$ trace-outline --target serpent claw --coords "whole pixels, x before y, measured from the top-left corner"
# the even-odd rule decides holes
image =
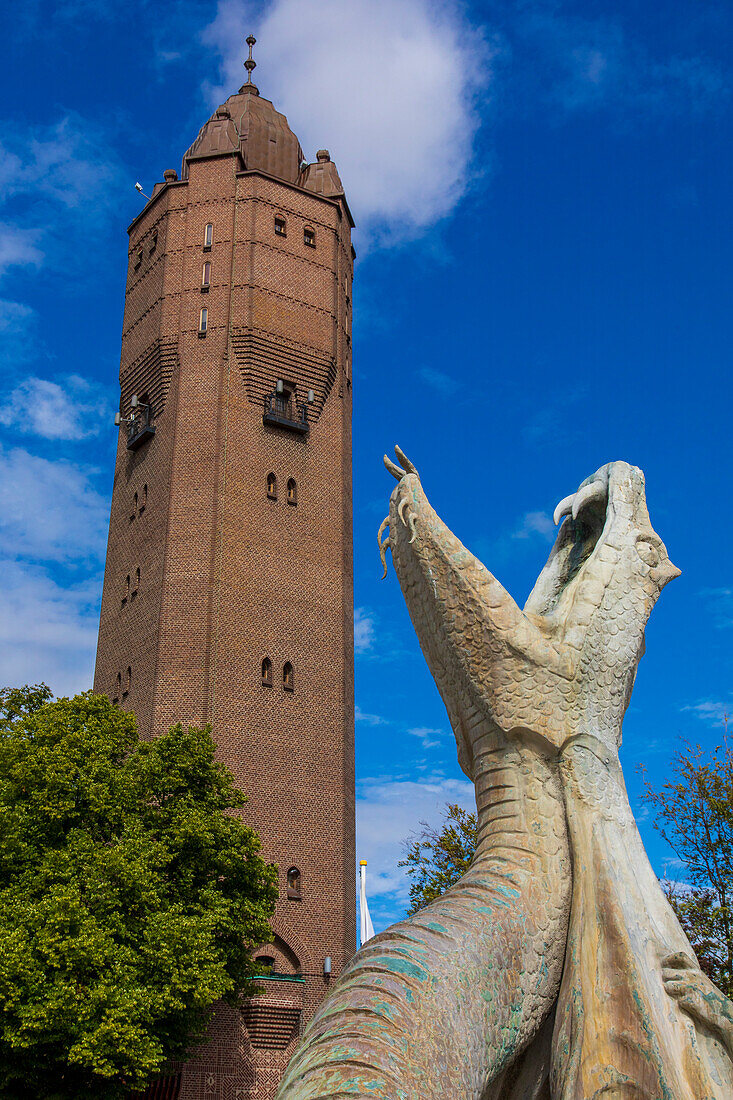
[[[417,470],[413,463],[409,460],[399,446],[395,444],[395,453],[399,461],[405,472],[413,474],[419,475]]]
[[[417,532],[415,526],[416,514],[412,512],[408,512],[408,517],[409,527],[412,533],[412,536],[409,541],[411,545],[417,536]]]
[[[377,538],[381,560],[384,568],[384,571],[381,579],[385,579],[387,575],[386,549],[391,546],[390,539],[388,535],[383,542],[381,536],[389,524],[389,515],[382,522],[379,529]]]
[[[398,513],[403,524],[403,525],[407,526],[407,522],[404,516],[404,510],[408,503],[407,497],[403,497],[400,502],[398,506]]]
[[[389,459],[387,455],[384,454],[383,461],[386,468],[395,478],[399,482],[404,475],[404,470],[402,469]]]

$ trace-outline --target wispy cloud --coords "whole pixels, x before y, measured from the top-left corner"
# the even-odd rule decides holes
[[[419,739],[423,748],[426,749],[434,748],[440,744],[440,739],[443,735],[443,731],[439,728],[423,727],[417,727],[406,730],[408,734]]]
[[[367,713],[363,712],[357,704],[355,710],[355,722],[371,726],[376,726],[389,724],[387,719],[375,714]]]
[[[484,31],[467,21],[457,3],[436,4],[426,0],[275,0],[255,22],[258,41],[258,84],[263,95],[288,108],[289,119],[310,159],[326,141],[339,168],[358,226],[385,245],[413,237],[451,213],[469,188],[475,170],[474,145],[480,121],[478,106],[491,82],[494,48]],[[212,108],[242,83],[242,28],[251,25],[252,6],[242,0],[219,0],[214,20],[204,31],[203,40],[221,55],[221,82],[207,89]]]
[[[23,303],[6,299],[0,299],[0,331],[4,334],[17,333],[25,330],[27,323],[34,314],[34,310],[29,306]]]
[[[4,274],[9,268],[16,266],[39,267],[43,260],[43,253],[37,245],[42,232],[36,228],[24,228],[9,221],[0,221],[0,275]]]
[[[23,434],[33,434],[49,440],[83,439],[98,435],[104,426],[109,425],[111,414],[111,401],[103,388],[75,375],[70,375],[63,379],[62,384],[35,377],[29,377],[16,386],[0,409],[0,423]]]
[[[733,626],[733,589],[728,586],[701,590],[701,595],[712,616],[714,625],[719,628],[727,628]]]
[[[474,788],[470,782],[457,779],[430,778],[423,782],[400,778],[386,777],[367,781],[360,785],[357,800],[357,833],[359,858],[367,858],[369,866],[369,899],[377,901],[373,911],[381,917],[382,927],[403,915],[408,898],[409,880],[398,864],[404,856],[404,845],[411,835],[420,829],[421,822],[439,823],[446,802],[455,802],[475,812]]]
[[[419,369],[417,373],[420,379],[442,396],[447,397],[453,395],[458,389],[458,384],[456,380],[447,374],[439,370],[428,367],[424,367]]]
[[[31,196],[35,202],[41,197],[51,200],[61,208],[84,208],[85,218],[97,216],[99,204],[106,208],[114,206],[114,184],[116,173],[113,152],[106,152],[104,157],[100,156],[98,128],[76,114],[69,113],[50,127],[5,126],[5,132],[9,135],[0,146],[0,203],[21,196]]]
[[[51,461],[19,448],[0,450],[0,554],[30,559],[34,562],[82,563],[100,559],[105,543],[108,515],[108,501],[94,488],[91,471],[62,460]]]
[[[546,511],[529,511],[523,517],[519,525],[511,535],[512,539],[524,540],[532,538],[539,538],[544,541],[550,542],[554,540],[557,530],[552,518]]]
[[[528,104],[535,110],[539,99],[566,113],[589,112],[612,109],[618,121],[633,118],[637,124],[645,116],[679,118],[680,112],[688,116],[715,107],[730,91],[721,68],[709,58],[685,49],[663,56],[654,55],[616,15],[580,16],[549,0],[534,0],[519,7],[508,5],[505,26],[512,49],[515,70],[520,67]]]
[[[56,694],[71,694],[91,688],[98,627],[98,607],[101,594],[101,577],[95,576],[79,584],[59,584],[41,567],[16,561],[2,561],[3,589],[3,614],[0,618],[0,643],[3,653],[2,671],[3,685],[11,686],[42,681],[47,682]]]
[[[717,726],[722,726],[733,713],[733,698],[727,701],[711,699],[701,700],[694,704],[687,705],[681,708],[683,712],[691,712],[706,723]]]
[[[363,607],[356,607],[354,613],[354,646],[356,654],[364,654],[371,650],[374,644],[376,635],[375,630],[375,621],[373,616]]]

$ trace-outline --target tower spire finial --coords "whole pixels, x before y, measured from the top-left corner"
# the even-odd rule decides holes
[[[243,62],[244,66],[247,71],[247,84],[252,84],[252,72],[256,66],[256,62],[253,60],[252,53],[253,47],[256,43],[256,38],[250,33],[246,39],[246,43],[249,48],[249,57]]]

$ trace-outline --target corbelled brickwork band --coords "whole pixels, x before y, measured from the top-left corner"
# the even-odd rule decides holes
[[[170,170],[130,229],[129,263],[120,370],[122,427],[116,461],[95,685],[137,715],[144,736],[156,736],[175,722],[212,724],[220,755],[250,799],[243,814],[262,836],[265,856],[279,865],[281,885],[271,943],[258,948],[264,992],[239,1011],[219,1007],[207,1042],[164,1085],[185,1100],[272,1097],[300,1033],[329,986],[323,960],[331,958],[334,979],[355,951],[351,430],[351,219],[336,169],[325,150],[308,166],[286,119],[249,84],[215,112],[185,156],[181,178]]]

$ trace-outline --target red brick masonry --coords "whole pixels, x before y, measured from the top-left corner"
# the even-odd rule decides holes
[[[256,953],[272,960],[263,995],[245,1004],[242,1014],[221,1006],[209,1039],[160,1095],[188,1100],[271,1097],[302,1029],[327,989],[323,959],[331,957],[334,979],[355,950],[355,916],[350,305],[353,269],[351,219],[335,167],[325,151],[308,166],[285,118],[254,90],[233,96],[211,118],[185,157],[181,180],[169,172],[131,228],[120,376],[122,417],[129,418],[133,393],[150,405],[153,434],[129,450],[127,425],[122,423],[116,465],[94,688],[136,713],[144,736],[156,735],[174,723],[212,724],[220,755],[250,799],[243,815],[262,835],[265,857],[279,864],[281,889],[273,926],[273,942]],[[262,423],[266,400],[271,393],[278,423]],[[288,888],[286,877],[292,867],[300,873],[299,886]],[[263,659],[271,661],[271,683],[263,682]],[[285,663],[292,665],[292,684],[282,682]],[[211,264],[208,286],[201,286],[206,261]],[[203,308],[208,312],[205,334],[199,331]],[[309,432],[300,431],[304,404]]]

